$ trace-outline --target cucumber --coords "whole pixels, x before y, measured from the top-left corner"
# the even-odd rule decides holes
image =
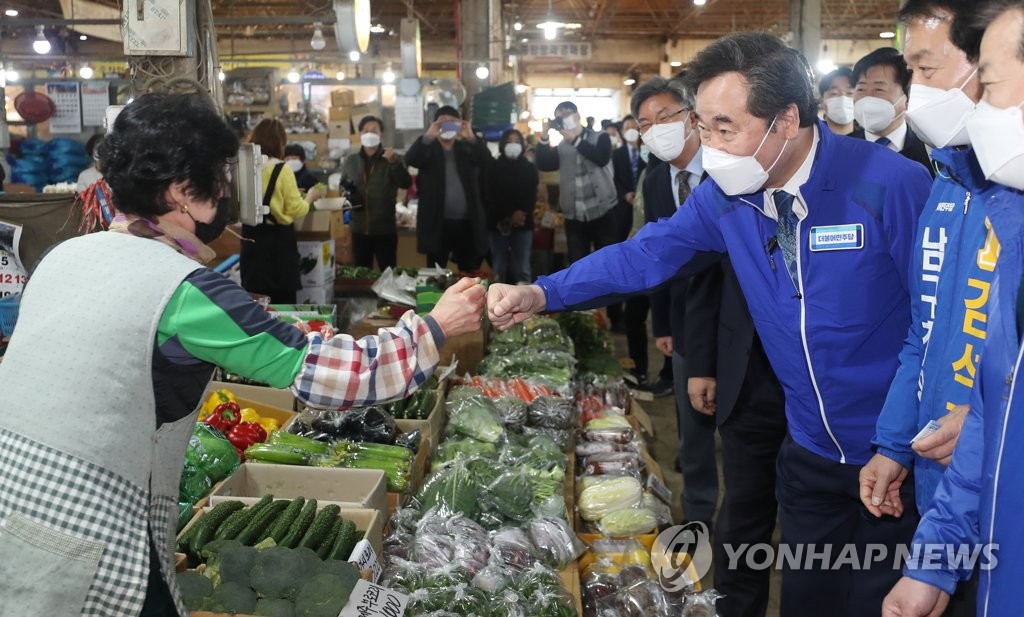
[[[278,431],[270,438],[269,443],[276,446],[289,447],[303,452],[309,455],[324,455],[328,453],[329,447],[327,443],[296,435],[282,431]]]
[[[328,559],[347,561],[356,543],[354,539],[356,535],[356,527],[355,523],[349,520],[344,520],[337,536],[328,556]]]
[[[219,503],[197,521],[192,528],[194,533],[189,544],[192,548],[192,552],[198,554],[206,544],[212,540],[219,527],[228,520],[231,515],[244,508],[244,503],[232,500]]]
[[[265,463],[295,465],[308,465],[310,458],[308,454],[300,450],[288,446],[265,443],[259,443],[253,445],[246,449],[245,454],[245,458],[250,461],[258,463]]]
[[[344,519],[339,517],[335,521],[331,528],[330,532],[317,549],[317,555],[322,560],[326,560],[328,557],[334,545],[338,535],[344,525]]]
[[[340,507],[332,504],[323,508],[317,515],[299,544],[300,547],[305,547],[316,551],[330,532],[340,512]]]
[[[275,543],[280,543],[292,525],[298,517],[305,502],[304,498],[300,496],[290,502],[283,512],[261,535],[257,542],[258,543],[269,537],[273,537]]]
[[[357,452],[365,455],[370,458],[383,458],[394,459],[398,461],[410,461],[413,457],[412,451],[408,448],[402,446],[398,446],[368,442],[352,443],[351,451]]]
[[[270,505],[273,499],[272,495],[265,495],[254,505],[236,512],[229,517],[217,530],[215,535],[215,539],[234,539],[241,533],[256,514],[262,509]]]
[[[236,539],[243,544],[247,546],[253,546],[260,536],[290,503],[288,500],[278,500],[260,510],[249,522]]]
[[[308,499],[295,522],[278,545],[290,548],[297,548],[306,531],[316,516],[317,504],[316,499]]]

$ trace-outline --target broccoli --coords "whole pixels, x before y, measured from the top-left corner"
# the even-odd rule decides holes
[[[347,585],[343,579],[330,574],[317,574],[301,590],[296,599],[296,617],[336,617],[348,602],[352,589],[352,585]]]
[[[207,564],[207,568],[218,572],[221,583],[234,582],[248,585],[251,571],[257,556],[257,549],[234,542],[230,545],[224,545],[215,553],[211,556]],[[206,573],[210,578],[214,578],[212,574]]]
[[[250,585],[260,597],[274,599],[293,597],[298,591],[302,581],[307,580],[301,574],[305,569],[308,562],[303,558],[301,553],[284,547],[277,546],[259,551],[250,574]]]
[[[294,605],[290,601],[283,599],[264,599],[259,600],[256,605],[254,615],[269,617],[294,617],[295,613]]]
[[[254,610],[257,602],[257,596],[248,586],[239,583],[229,582],[223,584],[214,591],[212,595],[203,602],[202,609],[214,612],[251,614]]]
[[[292,550],[302,559],[302,567],[295,573],[295,577],[299,580],[306,581],[320,568],[322,561],[315,550],[305,547],[300,547]]]
[[[214,591],[213,583],[210,579],[193,570],[187,570],[177,574],[177,584],[185,605],[188,610],[198,610],[206,597],[210,596]]]
[[[347,561],[337,560],[327,560],[322,563],[316,574],[328,574],[336,576],[345,581],[350,591],[360,577],[360,573],[356,565]]]

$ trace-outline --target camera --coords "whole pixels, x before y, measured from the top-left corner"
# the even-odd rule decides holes
[[[563,117],[554,117],[550,123],[550,126],[555,129],[560,131],[564,130]]]

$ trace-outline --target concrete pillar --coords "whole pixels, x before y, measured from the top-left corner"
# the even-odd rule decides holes
[[[459,56],[461,60],[461,78],[467,92],[467,103],[471,100],[472,96],[492,83],[498,67],[496,63],[490,62],[490,31],[492,20],[492,0],[463,0],[458,3],[459,17]],[[475,72],[481,61],[485,62],[493,76],[483,80],[477,79]],[[501,24],[500,12],[493,14],[495,23]]]
[[[805,56],[813,69],[818,72],[817,65],[821,57],[821,8],[822,0],[789,0],[790,14],[790,31],[792,35],[791,46],[801,51]]]

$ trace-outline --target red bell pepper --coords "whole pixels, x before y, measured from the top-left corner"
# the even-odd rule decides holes
[[[257,443],[261,443],[267,439],[267,433],[263,427],[256,423],[252,422],[242,422],[233,428],[227,435],[229,442],[238,450],[243,453],[250,446]]]
[[[241,418],[240,407],[236,402],[230,401],[222,403],[216,407],[214,411],[205,421],[206,423],[220,431],[225,436],[240,423]]]

